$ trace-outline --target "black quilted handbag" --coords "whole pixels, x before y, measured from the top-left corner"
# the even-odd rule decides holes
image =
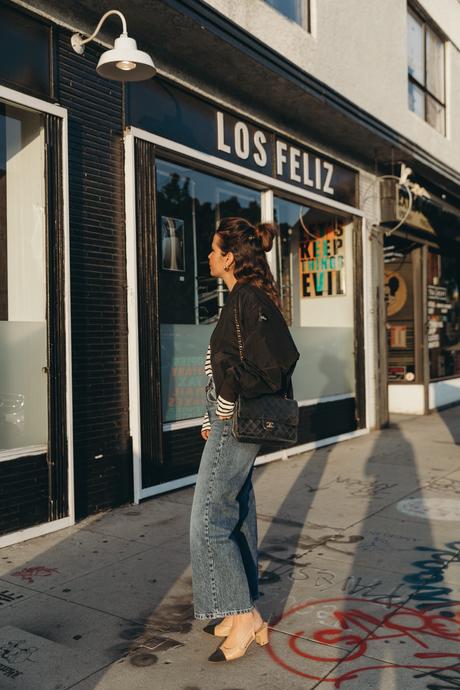
[[[239,396],[236,403],[235,412],[233,416],[232,434],[238,441],[259,444],[265,443],[284,444],[293,444],[297,443],[298,421],[299,417],[297,401],[289,399],[282,394],[268,394],[250,399]],[[233,309],[240,356],[242,362],[244,357],[241,333],[236,304]]]

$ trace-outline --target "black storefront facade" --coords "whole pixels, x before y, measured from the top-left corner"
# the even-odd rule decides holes
[[[71,30],[6,1],[0,4],[4,72],[0,74],[2,261],[1,307],[2,347],[1,365],[0,546],[65,527],[89,514],[193,482],[203,445],[199,432],[203,410],[203,360],[209,336],[225,296],[222,286],[209,281],[206,258],[215,224],[222,215],[244,215],[253,220],[277,220],[282,235],[269,260],[281,287],[285,315],[304,354],[295,385],[301,405],[301,428],[298,450],[365,431],[366,421],[363,370],[361,213],[357,206],[359,175],[355,168],[278,129],[267,113],[264,123],[163,76],[128,88],[99,78],[94,69],[102,49],[90,43],[83,57],[75,54],[70,45]],[[262,461],[288,455],[276,449],[264,448]]]
[[[101,50],[91,45],[82,61],[69,46],[71,32],[50,20],[10,3],[0,3],[0,306],[1,349],[0,364],[0,546],[66,527],[85,515],[132,499],[132,453],[129,433],[124,221],[124,198],[121,85],[98,79],[94,69]]]
[[[278,222],[281,236],[268,259],[281,291],[283,310],[302,355],[294,383],[302,414],[298,447],[287,450],[264,448],[258,463],[363,433],[385,422],[385,414],[375,421],[371,402],[381,394],[371,345],[370,309],[382,306],[369,274],[371,243],[359,203],[361,171],[372,177],[375,145],[386,146],[381,125],[321,84],[291,68],[197,0],[155,0],[148,7],[121,1],[132,34],[143,40],[143,48],[161,60],[162,72],[150,81],[128,86],[98,78],[95,68],[103,48],[90,42],[82,56],[73,52],[69,41],[74,30],[90,33],[105,7],[40,0],[34,12],[0,0],[0,415],[0,546],[65,527],[92,513],[193,483],[203,444],[199,433],[203,409],[204,357],[212,329],[225,298],[223,286],[210,279],[206,266],[211,237],[219,218],[230,214]],[[239,73],[274,85],[271,101],[254,101]],[[187,50],[215,55],[215,64],[203,61],[202,75],[194,74]],[[236,82],[223,83],[224,56],[234,56],[238,45]],[[288,119],[284,105],[291,93],[290,115]]]
[[[362,373],[363,347],[361,211],[356,207],[359,177],[357,171],[267,126],[159,76],[151,81],[129,86],[127,97],[127,126],[125,132],[127,266],[130,367],[130,413],[136,501],[194,481],[202,448],[199,431],[202,419],[204,378],[203,359],[212,329],[225,298],[223,286],[209,276],[207,257],[216,224],[221,216],[242,215],[252,221],[273,220],[280,225],[280,240],[268,259],[280,287],[284,313],[302,354],[294,382],[295,394],[301,405],[300,445],[288,450],[264,448],[257,462],[288,456],[321,441],[343,438],[365,428],[365,387]]]

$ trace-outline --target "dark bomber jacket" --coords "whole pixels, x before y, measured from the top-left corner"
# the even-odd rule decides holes
[[[290,379],[299,355],[283,316],[277,307],[264,291],[249,284],[236,283],[228,296],[210,341],[212,373],[217,395],[232,403],[240,394],[248,399],[269,393],[286,392],[289,397],[293,396]],[[234,315],[234,304],[237,304],[243,347],[243,362],[240,358]]]

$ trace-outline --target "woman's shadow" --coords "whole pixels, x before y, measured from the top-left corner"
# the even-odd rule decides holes
[[[269,526],[260,544],[259,553],[262,569],[260,578],[261,596],[260,609],[271,625],[276,624],[292,599],[291,592],[295,582],[303,578],[308,579],[309,555],[317,546],[326,543],[343,543],[342,531],[309,522],[308,516],[317,495],[322,489],[321,485],[330,455],[335,446],[330,444],[317,447],[311,454],[300,473],[295,476],[294,484],[285,497],[274,516],[258,512],[259,521],[269,521]],[[334,435],[349,431],[353,423],[353,407],[338,401],[314,405],[301,415],[298,443],[318,442],[331,436],[328,420],[334,414]],[[321,359],[319,369],[326,381],[319,399],[337,395],[337,377],[345,371],[343,360],[326,353]],[[350,384],[346,379],[343,386],[350,388]],[[325,571],[324,578],[329,577]],[[291,457],[290,462],[296,461]]]
[[[413,677],[458,681],[459,673],[456,668],[460,651],[451,635],[457,604],[451,595],[453,591],[444,581],[447,564],[459,560],[458,543],[440,544],[434,541],[429,514],[420,519],[411,512],[411,496],[420,486],[416,455],[411,443],[396,423],[379,433],[373,445],[361,462],[362,471],[355,483],[343,481],[344,507],[361,500],[360,518],[353,523],[352,516],[337,534],[324,529],[315,537],[313,531],[319,527],[307,520],[317,494],[326,497],[330,478],[321,486],[333,446],[319,448],[313,452],[277,511],[261,543],[260,554],[263,567],[261,575],[262,598],[259,608],[275,627],[288,611],[316,598],[311,596],[313,586],[319,601],[327,589],[327,597],[339,600],[328,608],[327,615],[298,622],[308,640],[326,645],[310,657],[307,644],[303,664],[308,677],[322,678],[318,663],[340,658],[328,679],[352,688],[357,679],[371,683],[373,688],[406,688]],[[304,603],[292,590],[301,573],[308,582]],[[448,653],[456,655],[456,660],[445,655],[446,644]],[[435,635],[428,628],[437,626]],[[420,628],[416,633],[411,627]]]

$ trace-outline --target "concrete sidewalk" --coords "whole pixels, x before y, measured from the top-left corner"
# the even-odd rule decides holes
[[[0,550],[0,688],[26,690],[267,690],[325,688],[401,690],[460,687],[460,407],[427,417],[399,418],[386,430],[255,469],[255,488],[258,508],[261,578],[260,611],[271,622],[270,644],[262,649],[253,644],[244,658],[228,664],[211,664],[206,660],[219,641],[203,633],[203,622],[193,620],[188,528],[193,487],[86,519],[72,528]]]

